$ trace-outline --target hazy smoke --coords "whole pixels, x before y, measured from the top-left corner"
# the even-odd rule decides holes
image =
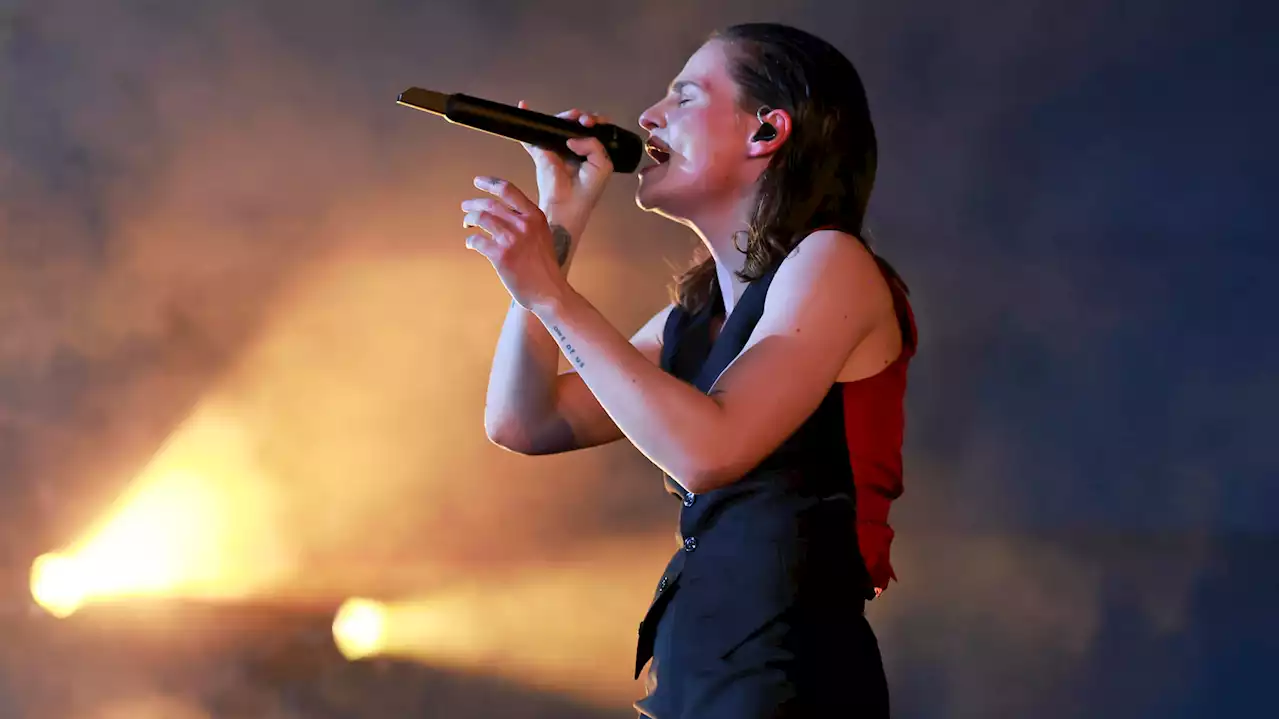
[[[1086,220],[1114,210],[1091,184],[1104,144],[1048,171],[1005,151],[1012,118],[1079,86],[1133,49],[1127,35],[1165,16],[1116,18],[1104,2],[1054,11],[1041,2],[922,12],[910,6],[805,3],[779,16],[777,4],[655,2],[637,6],[404,3],[86,2],[43,0],[0,5],[0,488],[4,489],[5,647],[0,654],[0,714],[27,717],[160,717],[372,715],[431,710],[441,716],[603,716],[481,680],[382,663],[348,667],[327,648],[327,612],[348,593],[410,597],[568,555],[587,556],[607,538],[642,537],[646,561],[620,562],[642,588],[662,570],[658,536],[671,532],[677,507],[661,491],[658,472],[625,444],[556,458],[519,458],[486,443],[481,423],[487,367],[508,298],[482,258],[463,249],[458,202],[473,195],[473,174],[503,174],[533,193],[532,171],[519,148],[395,106],[394,95],[409,84],[470,93],[553,111],[584,103],[629,126],[714,26],[768,16],[815,30],[856,56],[871,92],[885,158],[871,214],[882,250],[911,281],[925,346],[913,370],[908,493],[896,510],[898,584],[870,608],[894,683],[919,709],[935,698],[950,716],[1009,716],[1059,692],[1066,708],[1117,595],[1138,606],[1160,632],[1175,632],[1189,620],[1190,593],[1210,560],[1196,541],[1167,567],[1133,555],[993,532],[1082,508],[1078,498],[1144,499],[1185,525],[1209,526],[1224,505],[1207,449],[1162,476],[1158,497],[1148,482],[1072,489],[1070,458],[1103,443],[1096,413],[1064,413],[1032,391],[993,392],[993,375],[1037,378],[1063,367],[1053,390],[1111,398],[1111,385],[1092,382],[1103,347],[1149,317],[1180,288],[1144,262],[1099,265],[1074,238],[1091,234]],[[236,556],[253,563],[256,531],[292,572],[252,599],[292,602],[268,623],[225,612],[181,623],[156,608],[123,631],[104,614],[57,626],[25,611],[29,559],[76,539],[146,465],[211,405],[237,424],[261,469],[254,486],[276,499],[269,513],[246,512]],[[634,209],[630,179],[617,177],[593,222],[571,279],[627,333],[664,304],[668,262],[682,263],[692,247],[686,232]],[[1233,414],[1215,385],[1176,392],[1172,415]],[[1024,195],[992,199],[1014,179]],[[1071,445],[1054,432],[1068,422],[1077,434]],[[634,632],[613,604],[621,638]],[[260,657],[281,645],[280,667]],[[1124,287],[1096,284],[1124,271]],[[1016,208],[991,219],[996,199]]]

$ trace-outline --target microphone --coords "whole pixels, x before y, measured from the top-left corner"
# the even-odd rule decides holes
[[[577,122],[462,94],[447,94],[410,86],[397,97],[398,104],[441,116],[451,122],[509,139],[527,143],[555,152],[570,159],[586,160],[567,148],[564,141],[576,137],[594,137],[600,140],[612,162],[614,171],[620,173],[630,173],[636,170],[644,154],[644,142],[637,134],[611,124],[597,124],[588,128]]]

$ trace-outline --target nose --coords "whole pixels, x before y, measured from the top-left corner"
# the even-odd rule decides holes
[[[641,127],[650,132],[662,126],[662,116],[659,110],[660,103],[651,106],[640,114],[638,121]]]

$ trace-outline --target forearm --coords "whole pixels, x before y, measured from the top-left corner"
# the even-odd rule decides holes
[[[566,208],[552,204],[540,203],[539,208],[544,214],[550,227],[555,231],[557,227],[569,241],[567,258],[564,264],[567,273],[567,267],[575,253],[590,217],[590,208],[585,210]]]
[[[499,444],[512,447],[531,445],[543,424],[554,411],[555,378],[558,373],[559,348],[534,316],[512,301],[500,333],[490,373],[485,406],[485,426],[488,437]]]
[[[643,454],[691,491],[703,491],[709,481],[723,473],[726,454],[722,446],[724,412],[718,403],[697,389],[667,373],[646,358],[585,299],[567,286],[555,301],[536,307],[533,311],[617,427]]]
[[[559,347],[534,315],[513,301],[502,326],[492,364],[486,397],[485,414],[486,434],[494,441],[510,447],[532,448],[546,431],[546,424],[555,421],[556,382],[560,352]],[[562,270],[567,274],[573,252],[572,234],[560,227],[562,246],[559,250]]]

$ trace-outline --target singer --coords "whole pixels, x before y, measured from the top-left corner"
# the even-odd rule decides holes
[[[878,644],[862,610],[894,577],[889,561],[889,503],[902,493],[903,396],[917,336],[905,284],[865,241],[863,221],[878,162],[876,139],[860,77],[845,55],[818,37],[781,24],[744,24],[717,31],[691,56],[662,99],[639,116],[654,163],[640,173],[636,198],[641,208],[686,225],[704,246],[673,287],[673,300],[628,340],[567,283],[567,270],[591,212],[612,172],[608,157],[594,137],[569,141],[581,163],[527,145],[536,167],[538,202],[500,178],[476,178],[483,197],[463,202],[464,226],[480,229],[465,244],[487,258],[513,299],[497,344],[486,402],[486,431],[491,441],[520,454],[555,454],[626,438],[665,473],[666,488],[680,500],[680,545],[665,570],[640,628],[635,676],[649,663],[645,697],[635,704],[641,716],[659,719],[758,719],[786,717],[886,717],[890,702]],[[604,119],[574,110],[560,115],[590,126]],[[572,369],[557,375],[558,352],[567,356]]]

